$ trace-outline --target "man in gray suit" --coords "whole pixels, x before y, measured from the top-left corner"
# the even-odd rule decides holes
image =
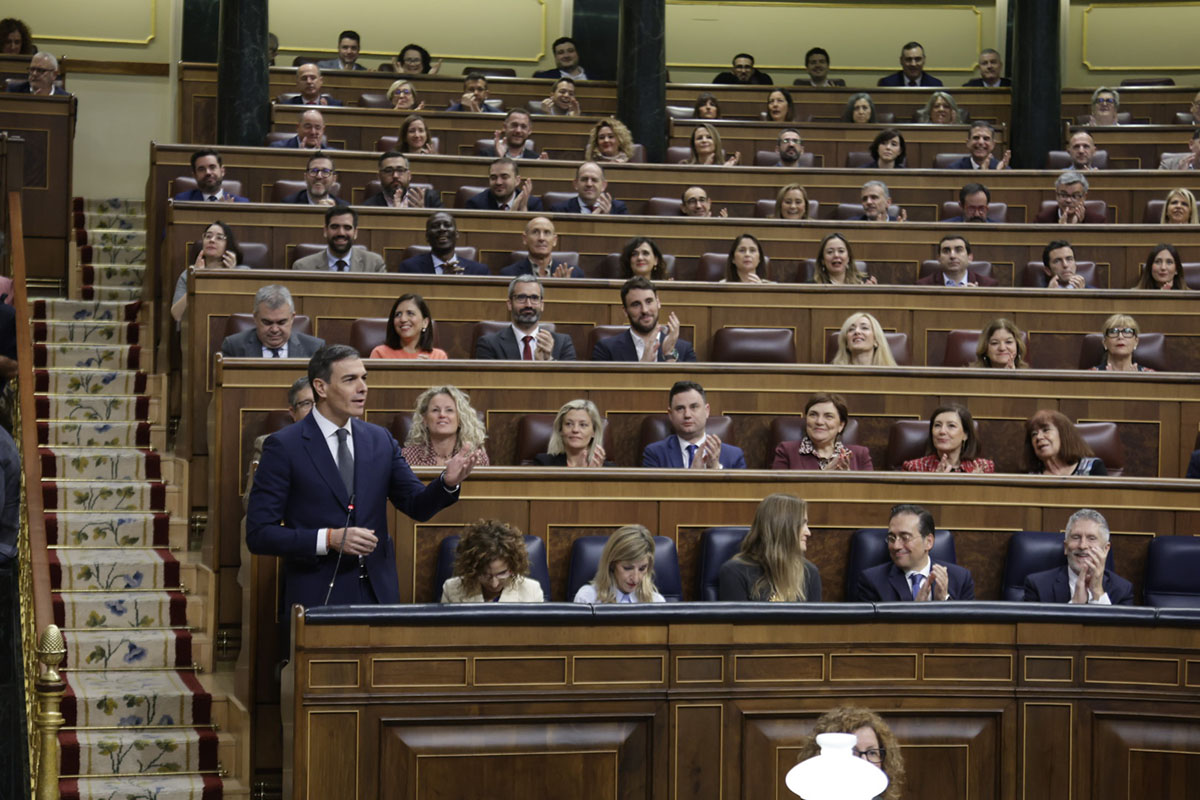
[[[1200,156],[1200,128],[1196,128],[1193,132],[1189,144],[1189,153],[1165,154],[1160,163],[1159,169],[1166,170],[1192,170],[1196,169],[1197,156]]]
[[[253,316],[256,328],[226,337],[222,343],[221,352],[225,357],[309,358],[326,343],[323,339],[292,331],[295,312],[293,299],[288,289],[280,285],[269,285],[259,289],[255,296]]]
[[[339,272],[385,272],[386,266],[382,256],[353,245],[357,235],[357,211],[351,207],[331,206],[325,212],[324,232],[327,243],[326,250],[295,260],[291,269]]]
[[[512,317],[512,324],[500,331],[481,337],[476,343],[474,358],[481,359],[539,361],[576,360],[576,354],[572,340],[568,335],[554,333],[539,324],[544,302],[544,289],[539,279],[530,274],[516,276],[510,283],[507,305]]]
[[[356,31],[346,30],[339,33],[338,44],[338,58],[321,60],[316,63],[321,69],[346,70],[365,70],[366,68],[357,62],[360,52],[360,36]]]

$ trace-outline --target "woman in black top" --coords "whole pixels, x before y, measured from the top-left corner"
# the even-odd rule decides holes
[[[750,530],[743,541],[740,552],[720,567],[718,579],[718,599],[722,601],[761,601],[820,602],[822,594],[820,575],[816,565],[804,558],[807,540],[810,535],[805,501],[792,495],[774,494],[765,498],[758,507]]]
[[[605,452],[602,444],[604,424],[596,405],[587,399],[577,399],[565,403],[557,414],[553,424],[553,430],[547,452],[534,456],[535,464],[542,466],[559,466],[588,467],[609,466],[613,463],[605,460]]]

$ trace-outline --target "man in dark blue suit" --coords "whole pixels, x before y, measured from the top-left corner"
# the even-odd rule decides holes
[[[509,211],[543,211],[541,199],[532,195],[532,182],[529,178],[521,179],[518,163],[509,157],[501,157],[492,162],[489,168],[489,188],[466,201],[464,207],[469,209]]]
[[[523,230],[523,240],[527,250],[527,256],[501,269],[499,274],[511,277],[529,274],[540,278],[553,277],[563,277],[580,278],[585,277],[584,271],[577,265],[573,265],[563,260],[554,260],[554,250],[558,244],[558,237],[553,222],[547,217],[540,216],[530,219]]]
[[[990,198],[990,191],[983,183],[974,182],[964,185],[959,191],[961,214],[943,219],[942,222],[961,222],[986,223],[990,221],[988,218]]]
[[[592,361],[696,362],[696,356],[692,344],[679,338],[680,322],[672,311],[667,325],[659,325],[660,306],[656,286],[645,276],[635,276],[624,283],[621,290],[622,305],[630,322],[630,330],[596,341],[591,357]]]
[[[678,381],[672,387],[669,395],[668,416],[675,433],[660,441],[647,445],[642,456],[642,466],[656,468],[727,469],[746,469],[746,463],[741,449],[729,444],[723,444],[715,434],[707,434],[706,426],[710,411],[703,386],[691,381]]]
[[[968,570],[955,564],[935,560],[929,555],[934,543],[935,523],[931,513],[919,505],[901,504],[892,507],[887,536],[889,562],[865,569],[859,574],[858,591],[860,599],[870,602],[975,600],[973,580]]]
[[[249,499],[246,526],[248,547],[252,553],[283,557],[284,610],[296,603],[309,607],[331,604],[392,604],[400,602],[393,544],[388,533],[387,501],[414,519],[424,522],[458,499],[460,485],[475,465],[476,451],[462,450],[449,460],[441,476],[426,486],[412,473],[392,435],[382,427],[362,421],[367,393],[366,370],[357,351],[345,345],[333,345],[320,349],[309,362],[308,373],[316,401],[312,414],[267,438]]]
[[[301,65],[297,70],[296,78],[298,93],[286,102],[293,105],[338,106],[343,106],[342,102],[322,92],[323,84],[323,78],[320,67],[315,63]]]
[[[5,91],[14,93],[31,94],[41,96],[70,96],[69,92],[55,84],[58,77],[58,62],[56,57],[47,52],[38,52],[32,56],[28,70],[28,80],[14,83],[7,86]]]
[[[178,201],[249,202],[248,198],[226,191],[223,187],[225,172],[220,154],[216,149],[206,148],[194,152],[191,156],[190,161],[197,188],[174,195],[173,199]]]
[[[607,193],[607,182],[602,168],[594,162],[584,162],[577,170],[573,185],[578,195],[565,203],[557,204],[550,209],[552,212],[565,213],[606,214],[620,215],[627,214],[627,207],[625,203]]]
[[[574,80],[586,80],[588,76],[581,65],[576,43],[571,37],[563,36],[555,40],[552,45],[552,51],[555,61],[555,68],[546,70],[535,71],[531,77],[538,78],[551,78],[568,77]]]
[[[432,252],[411,257],[401,262],[397,270],[401,273],[451,274],[486,275],[492,274],[486,265],[458,256],[455,249],[458,234],[455,220],[447,211],[439,211],[428,217],[426,225],[426,238]]]
[[[942,81],[924,72],[925,56],[923,47],[919,42],[911,41],[903,46],[900,58],[901,70],[879,79],[877,86],[900,86],[939,87],[943,85]]]
[[[968,133],[967,144],[970,154],[950,164],[949,169],[997,170],[1007,169],[1011,158],[1011,150],[1006,150],[1003,157],[999,160],[993,156],[995,145],[995,128],[991,123],[981,120],[973,122]]]
[[[1067,565],[1027,575],[1024,585],[1023,601],[1030,602],[1108,605],[1133,605],[1133,589],[1131,583],[1105,567],[1110,544],[1110,532],[1106,519],[1097,511],[1085,508],[1077,511],[1068,519],[1064,534],[1064,549]]]
[[[273,147],[307,149],[318,149],[322,148],[331,149],[325,139],[325,124],[323,114],[315,109],[308,109],[301,114],[297,124],[297,133],[288,139],[273,142],[269,145]]]
[[[967,87],[995,88],[1011,86],[1011,80],[1005,77],[1001,77],[1002,65],[1000,54],[994,49],[988,48],[980,52],[979,60],[980,77],[969,80],[963,85]]]
[[[1191,479],[1200,479],[1200,449],[1192,451],[1185,477]]]

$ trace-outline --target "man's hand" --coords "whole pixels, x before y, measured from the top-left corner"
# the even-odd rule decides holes
[[[1006,149],[1002,158],[996,168],[998,170],[1008,169],[1011,161],[1012,152],[1010,149]]]
[[[563,263],[553,266],[550,276],[557,278],[570,278],[573,270],[572,266],[564,261]]]
[[[477,113],[481,111],[481,104],[477,99],[476,95],[472,92],[465,92],[460,99],[460,105],[466,110]]]
[[[548,97],[540,101],[540,105],[544,114],[552,114],[554,105],[552,97]]]
[[[670,312],[666,327],[666,335],[663,339],[661,348],[664,353],[670,353],[675,350],[680,331],[680,323],[678,318],[674,312]]]
[[[720,469],[719,458],[722,444],[720,438],[713,434],[708,434],[704,442],[696,452],[691,468],[696,469]]]
[[[1085,214],[1085,208],[1084,201],[1081,200],[1077,201],[1073,201],[1061,215],[1059,221],[1060,224],[1079,224],[1083,222]]]
[[[507,155],[507,144],[504,135],[504,130],[501,128],[497,128],[494,133],[494,147],[497,157],[502,157]]]
[[[448,459],[442,476],[444,485],[451,489],[457,489],[461,482],[467,478],[471,472],[482,460],[481,450],[473,447],[463,447],[449,459]]]
[[[949,597],[948,586],[948,571],[944,565],[934,563],[931,567],[930,577],[926,584],[927,586],[932,584],[932,594],[934,599],[938,601],[944,601]],[[923,585],[922,590],[926,589]]]
[[[554,341],[552,334],[545,328],[539,328],[535,346],[534,361],[549,361],[553,360],[552,356]]]
[[[396,198],[399,202],[395,203],[396,207],[409,208],[425,208],[425,195],[423,190],[415,186],[410,186],[402,199],[399,197],[400,191],[398,188]]]
[[[1076,274],[1071,275],[1066,282],[1060,282],[1058,275],[1052,276],[1048,284],[1048,288],[1085,288],[1085,280],[1082,275]]]
[[[527,211],[529,200],[532,195],[532,180],[526,177],[521,179],[516,195],[510,204],[510,210],[517,211]]]
[[[373,552],[379,541],[372,530],[359,527],[348,527],[337,529],[329,529],[329,546],[347,555],[367,555]]]
[[[716,215],[721,218],[726,218],[729,216],[727,208],[722,207]]]
[[[568,116],[579,116],[581,113],[581,106],[577,96],[571,96],[569,106],[567,113]]]
[[[315,203],[319,205],[330,206],[336,205],[332,196],[327,194]]]
[[[592,210],[592,214],[610,214],[613,204],[611,194],[606,192],[598,195],[595,205]]]

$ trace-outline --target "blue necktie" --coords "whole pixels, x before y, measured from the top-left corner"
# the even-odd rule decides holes
[[[685,466],[690,468],[694,462],[695,458],[695,454],[697,449],[697,445],[693,444],[689,444],[686,449],[688,454],[688,462]]]
[[[912,595],[914,600],[915,600],[922,584],[924,576],[919,573],[915,573],[909,576],[912,588]]]

